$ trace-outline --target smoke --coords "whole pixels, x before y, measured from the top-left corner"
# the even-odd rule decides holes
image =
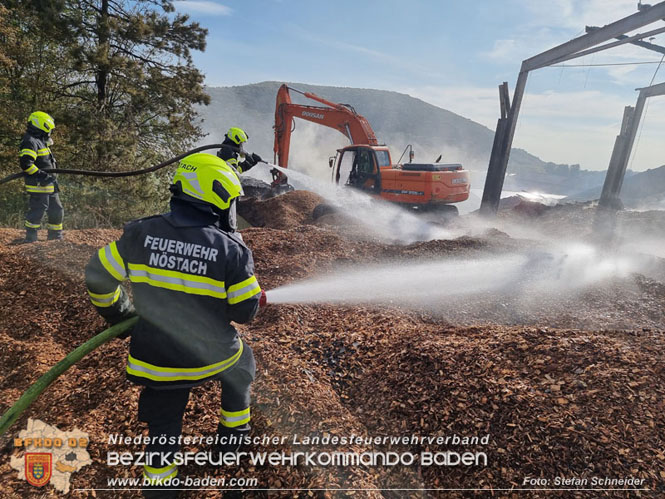
[[[348,139],[338,131],[302,120],[296,120],[296,128],[293,132],[289,157],[289,169],[304,173],[321,182],[330,182],[332,172],[329,166],[329,157],[334,156],[337,150],[350,144]]]
[[[453,146],[445,143],[442,138],[440,146],[434,147],[420,143],[405,135],[399,134],[391,134],[389,137],[391,155],[394,163],[397,163],[400,157],[408,144],[412,145],[415,155],[413,163],[434,163],[437,158],[441,156],[440,163],[457,163],[462,164],[465,169],[472,171],[486,171],[489,160],[489,152],[477,154],[471,151],[466,148]],[[409,162],[408,153],[402,157],[402,163]]]
[[[562,247],[535,257],[531,261],[532,269],[526,268],[524,291],[530,295],[534,296],[572,292],[615,278],[624,278],[644,268],[638,259],[625,254],[607,253],[592,245],[583,243],[570,243]]]
[[[637,255],[641,254],[644,255],[665,259],[665,238],[652,235],[648,236],[644,236],[639,239],[627,240],[621,243],[621,250],[626,253],[631,253]]]
[[[309,122],[296,119],[296,127],[292,134],[289,158],[289,170],[296,170],[322,181],[330,181],[331,173],[328,163],[329,158],[335,156],[337,150],[350,145],[349,140],[338,131]],[[435,149],[428,146],[424,146],[405,135],[398,135],[392,134],[387,144],[394,164],[402,157],[401,163],[409,163],[409,154],[405,152],[407,145],[411,144],[415,155],[413,163],[433,163],[441,155],[440,163],[458,163],[463,165],[466,169],[479,174],[479,178],[484,177],[488,162],[488,155],[477,156],[464,149],[447,145]]]
[[[331,181],[326,159],[322,169],[327,173],[314,178],[294,169],[283,170],[295,187],[316,192],[338,208],[342,214],[357,221],[368,234],[391,242],[406,243],[437,239],[451,239],[464,235],[485,237],[488,229],[500,229],[514,239],[528,240],[527,246],[541,245],[546,251],[519,252],[512,255],[485,259],[418,262],[392,262],[379,266],[345,269],[332,276],[315,278],[269,292],[269,303],[350,303],[387,304],[423,308],[452,317],[464,311],[464,319],[488,320],[498,307],[513,307],[528,317],[530,312],[548,303],[568,303],[559,310],[562,315],[577,294],[616,279],[623,279],[637,272],[659,279],[663,276],[663,264],[657,257],[665,257],[665,240],[657,235],[665,230],[659,225],[654,235],[653,225],[638,227],[629,220],[618,225],[612,250],[579,241],[591,237],[591,224],[576,225],[594,212],[579,206],[574,215],[560,224],[544,223],[543,218],[500,217],[492,220],[468,216],[447,227],[426,221],[419,215],[351,188],[338,186]],[[269,168],[255,168],[252,172],[266,173]],[[316,136],[312,135],[311,145],[315,151]],[[443,157],[442,162],[454,160]]]
[[[337,185],[331,181],[325,182],[320,181],[300,172],[289,170],[273,165],[268,165],[278,169],[289,177],[289,182],[296,188],[315,192],[325,198],[342,214],[357,221],[370,234],[388,241],[408,244],[412,242],[439,239],[449,239],[454,236],[452,232],[438,225],[427,221],[406,209],[383,200],[374,198],[361,191],[351,188]]]

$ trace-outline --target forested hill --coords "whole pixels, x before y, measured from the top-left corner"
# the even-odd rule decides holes
[[[443,154],[442,162],[461,162],[474,173],[476,188],[486,172],[494,134],[493,130],[464,117],[402,93],[380,90],[309,85],[300,83],[287,83],[292,87],[304,91],[309,91],[334,102],[349,104],[369,120],[380,142],[388,144],[396,162],[407,144],[413,144],[418,162],[433,162],[439,154]],[[250,135],[251,149],[272,158],[274,112],[277,91],[282,82],[262,82],[256,84],[228,87],[210,87],[206,89],[212,99],[210,105],[200,109],[203,119],[203,129],[210,134],[205,141],[220,138],[230,125],[243,126]],[[507,179],[506,189],[525,189],[535,187],[557,193],[567,194],[601,184],[605,173],[580,171],[578,166],[559,165],[546,162],[521,149],[513,149],[510,160],[509,173],[515,174]],[[292,140],[292,165],[312,171],[325,171],[326,160],[337,148],[349,144],[345,137],[333,130],[297,120]],[[295,92],[290,92],[293,102],[319,105]]]

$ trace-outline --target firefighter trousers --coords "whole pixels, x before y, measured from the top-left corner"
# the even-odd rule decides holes
[[[26,229],[35,231],[39,229],[45,211],[48,216],[48,223],[49,235],[58,236],[62,231],[62,225],[64,214],[63,207],[59,198],[59,194],[56,192],[51,194],[45,193],[29,193],[29,207],[25,216],[26,220],[25,223]]]
[[[152,453],[153,459],[148,469],[168,470],[172,463],[167,453],[174,453],[180,450],[178,441],[182,431],[182,422],[191,387],[162,389],[146,387],[142,390],[139,400],[139,420],[148,424],[150,440],[145,450]],[[215,378],[221,381],[221,395],[220,426],[234,432],[246,433],[249,429],[250,413],[250,386],[255,376],[255,360],[251,349],[247,343],[243,343],[243,352],[236,365],[227,372],[223,372]]]

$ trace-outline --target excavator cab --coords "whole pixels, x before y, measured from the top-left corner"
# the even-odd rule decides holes
[[[351,146],[338,151],[338,157],[337,168],[334,175],[334,180],[338,185],[341,181],[345,185],[359,189],[369,193],[374,193],[379,194],[381,190],[381,186],[379,164],[374,149],[367,146]]]

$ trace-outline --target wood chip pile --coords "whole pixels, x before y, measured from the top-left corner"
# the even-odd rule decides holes
[[[665,494],[665,284],[655,278],[633,275],[587,288],[575,296],[521,308],[519,303],[482,295],[474,305],[459,299],[438,310],[389,306],[271,305],[250,324],[238,328],[256,354],[258,370],[252,410],[253,435],[287,436],[285,444],[254,446],[253,451],[434,452],[485,452],[488,466],[299,466],[182,467],[183,476],[257,477],[259,488],[302,489],[340,488],[365,490],[347,495],[379,497],[383,488],[522,488],[524,477],[643,477],[646,497]],[[66,241],[21,245],[11,244],[23,231],[0,228],[0,366],[0,411],[4,412],[39,377],[66,354],[106,326],[88,303],[82,277],[85,264],[96,249],[118,237],[121,231],[103,230],[66,231]],[[342,265],[474,256],[509,252],[532,244],[492,231],[448,241],[434,241],[402,246],[347,238],[334,227],[313,226],[303,210],[319,202],[312,194],[293,194],[265,202],[260,214],[267,226],[243,231],[244,240],[254,253],[258,279],[267,290],[308,277],[333,273]],[[106,466],[106,451],[137,451],[134,447],[106,444],[111,432],[135,436],[147,430],[136,418],[139,388],[124,380],[127,341],[116,340],[93,353],[55,382],[0,441],[0,497],[28,497],[36,491],[9,468],[9,456],[18,454],[12,440],[32,416],[64,430],[80,429],[90,434],[92,464],[71,477],[72,488],[104,488],[109,476],[140,476],[140,468]],[[464,437],[489,435],[489,442],[470,445],[420,442],[405,444],[297,445],[293,436],[353,436]],[[195,436],[215,433],[220,389],[211,383],[193,390],[185,418],[184,433]],[[587,217],[580,206],[559,217],[558,226]],[[442,495],[436,492],[382,492],[387,497]],[[649,213],[630,223],[659,224],[661,220]],[[186,492],[182,497],[221,497],[219,492]],[[523,220],[524,211],[507,215],[496,224]],[[549,209],[530,214],[555,225]],[[115,492],[112,497],[137,497],[137,492]],[[552,497],[552,492],[533,492],[532,497]],[[308,496],[308,491],[293,491],[283,495]],[[206,446],[188,446],[185,450],[212,450]],[[341,494],[316,492],[309,495],[334,497]],[[498,490],[493,496],[509,497],[512,493]],[[45,488],[45,496],[55,495],[53,488]],[[264,497],[266,492],[252,492],[249,496]]]

